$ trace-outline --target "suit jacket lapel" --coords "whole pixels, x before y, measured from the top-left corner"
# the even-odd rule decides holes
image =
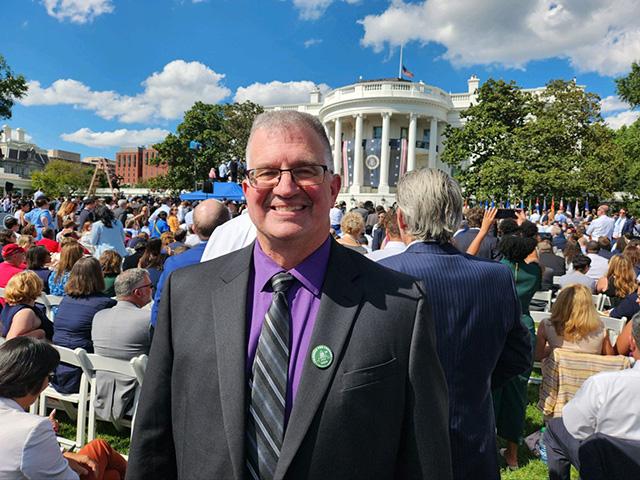
[[[222,282],[221,286],[212,292],[212,311],[215,324],[215,339],[220,397],[225,432],[229,448],[235,479],[242,480],[244,472],[245,393],[246,389],[247,321],[246,306],[249,277],[253,248],[253,243],[241,250],[220,275]]]
[[[332,241],[331,253],[322,290],[321,303],[315,322],[309,347],[304,364],[301,378],[286,432],[277,468],[274,477],[279,480],[284,477],[310,426],[312,421],[332,382],[362,297],[361,286],[355,280],[359,272],[344,249]],[[330,366],[323,370],[315,366],[310,359],[311,352],[316,345],[327,345],[334,354],[334,359]]]

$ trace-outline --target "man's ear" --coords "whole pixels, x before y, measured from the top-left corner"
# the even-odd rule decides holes
[[[401,209],[401,208],[398,207],[396,212],[396,216],[398,225],[401,231],[405,231],[407,227],[407,223],[405,219],[404,214]]]
[[[633,336],[634,335],[631,335],[630,346],[630,351],[633,352],[637,350],[638,348],[637,344]]]

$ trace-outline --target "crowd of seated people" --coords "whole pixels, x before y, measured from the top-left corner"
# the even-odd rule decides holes
[[[35,208],[21,202],[15,216],[5,223],[6,229],[0,231],[3,261],[0,265],[0,287],[4,287],[4,307],[1,313],[2,336],[8,339],[27,336],[51,341],[57,345],[73,349],[77,347],[106,356],[127,359],[149,351],[151,339],[149,332],[150,311],[146,308],[155,293],[167,259],[188,250],[189,240],[196,234],[187,220],[191,205],[168,200],[121,199],[114,205],[94,199],[80,201],[68,199],[61,202],[57,212],[49,210],[53,202],[39,202]],[[488,250],[487,258],[500,261],[511,268],[523,315],[522,320],[530,330],[536,361],[549,357],[555,348],[566,348],[586,353],[607,355],[632,353],[631,324],[627,324],[613,345],[593,301],[591,294],[603,293],[610,299],[610,315],[629,319],[639,310],[637,277],[640,266],[640,242],[627,236],[593,238],[587,224],[551,224],[546,232],[541,224],[524,219],[503,220],[499,226],[493,223],[487,233],[478,225],[477,211],[473,225],[455,236],[469,248],[479,233],[491,237],[475,251]],[[361,253],[402,243],[402,238],[394,233],[395,210],[368,207],[335,214],[338,243]],[[102,379],[100,418],[118,418],[128,413],[130,402],[108,402],[110,388],[131,393],[131,379]],[[541,322],[536,332],[528,308],[532,297],[538,289],[559,288],[549,318]],[[67,365],[58,365],[50,384],[63,393],[77,392],[81,371]],[[43,292],[63,296],[52,323],[35,301]],[[517,438],[504,437],[511,442],[506,455],[517,453]],[[24,207],[31,207],[37,213],[25,216]],[[526,393],[527,373],[520,381]],[[15,242],[27,241],[25,249]],[[344,205],[336,204],[335,209],[344,209]]]

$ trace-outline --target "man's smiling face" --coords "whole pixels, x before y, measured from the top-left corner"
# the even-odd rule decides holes
[[[281,174],[280,182],[274,188],[257,189],[249,185],[248,179],[243,182],[243,188],[247,201],[250,216],[258,231],[258,238],[264,247],[266,243],[274,247],[285,242],[291,246],[298,245],[319,245],[327,238],[329,230],[329,210],[335,202],[340,186],[340,177],[326,171],[322,184],[298,187],[289,171]],[[310,165],[325,165],[325,152],[323,144],[315,132],[303,126],[288,128],[261,128],[253,133],[249,147],[249,169],[264,168],[287,169]]]

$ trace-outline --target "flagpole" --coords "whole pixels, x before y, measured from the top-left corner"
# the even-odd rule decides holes
[[[401,79],[402,77],[402,71],[403,53],[403,45],[401,45],[400,57],[399,64],[398,79]]]

